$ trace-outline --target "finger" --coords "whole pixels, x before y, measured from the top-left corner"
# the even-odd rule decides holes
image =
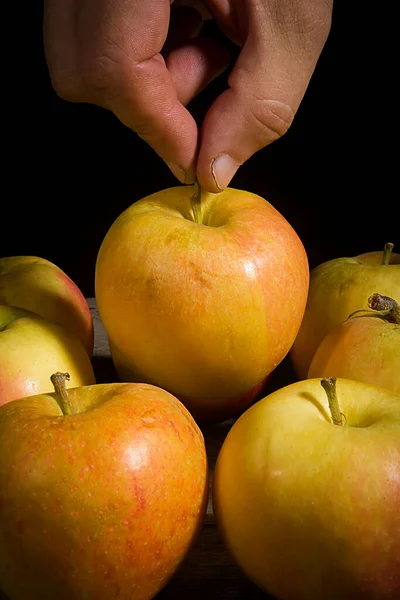
[[[184,6],[180,8],[176,8],[172,5],[169,29],[167,38],[162,50],[162,54],[164,57],[177,47],[181,46],[189,40],[198,36],[203,24],[202,18],[199,12],[193,8]]]
[[[173,82],[160,53],[167,37],[170,13],[170,0],[154,0],[153,2],[113,0],[111,17],[109,17],[110,0],[103,0],[104,10],[98,22],[96,44],[92,46],[95,50],[95,56],[89,56],[90,67],[97,61],[99,68],[90,81],[90,88],[100,92],[100,101],[116,115],[126,126],[130,128],[146,141],[167,164],[176,177],[183,183],[194,182],[198,135],[196,123],[184,106],[179,102]],[[93,31],[93,8],[85,15],[87,20],[84,31]]]
[[[59,83],[61,95],[70,100],[94,103],[111,110],[124,124],[135,132],[150,145],[167,164],[180,181],[190,183],[194,181],[198,138],[197,126],[193,118],[179,100],[172,78],[160,53],[167,37],[170,13],[170,0],[154,0],[145,2],[141,0],[82,0],[76,7],[74,33],[69,42],[76,45],[76,71],[73,86]],[[62,31],[62,23],[58,22],[56,30]]]
[[[204,4],[201,0],[175,0],[174,5],[181,7],[182,6],[189,6],[195,8],[201,15],[203,19],[204,20],[208,20],[212,18],[210,13]]]
[[[120,121],[135,132],[154,149],[181,183],[193,183],[196,178],[196,166],[198,135],[198,131],[196,122],[180,101],[171,76],[166,67],[164,60],[157,57],[153,57],[143,62],[124,69],[121,79],[113,84],[112,95],[103,98],[103,105],[113,111]],[[112,89],[108,87],[107,94]]]
[[[208,190],[216,192],[226,187],[241,164],[256,152],[283,135],[289,128],[307,87],[329,31],[331,11],[327,10],[325,1],[315,0],[321,8],[317,18],[296,14],[286,17],[289,22],[282,22],[282,14],[276,22],[276,15],[260,14],[260,10],[248,14],[249,34],[228,81],[230,87],[217,98],[207,113],[203,123],[197,167],[197,175],[201,186]],[[300,16],[307,22],[299,23]],[[314,27],[311,20],[316,18]]]
[[[75,11],[74,2],[70,1],[61,2],[58,0],[45,0],[44,4],[43,25],[43,42],[46,61],[53,87],[57,90],[60,88],[59,81],[61,81],[64,89],[74,88],[74,82],[76,71],[76,47],[71,41],[73,40],[75,23]]]
[[[248,0],[204,0],[205,3],[210,14],[215,20],[226,37],[236,44],[241,46],[243,42],[243,37],[246,30],[247,16],[247,8]]]
[[[166,57],[166,64],[173,80],[178,97],[181,103],[185,106],[209,84],[213,80],[225,70],[229,64],[230,56],[226,49],[215,41],[206,39],[199,37],[179,48],[177,48]]]

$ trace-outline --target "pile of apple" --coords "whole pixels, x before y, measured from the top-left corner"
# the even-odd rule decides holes
[[[166,585],[186,556],[203,525],[209,490],[207,455],[201,428],[228,418],[234,419],[218,456],[211,489],[215,517],[222,539],[239,566],[260,588],[280,600],[400,600],[400,257],[388,243],[382,251],[351,258],[336,258],[310,271],[305,248],[291,225],[272,205],[258,195],[230,188],[216,195],[203,192],[195,185],[162,190],[133,204],[113,222],[99,249],[95,275],[96,300],[119,381],[96,385],[92,368],[93,326],[88,304],[74,283],[56,266],[42,259],[24,257],[0,259],[0,588],[12,600],[112,600],[150,600]],[[269,394],[269,377],[287,355],[292,361],[298,380]]]

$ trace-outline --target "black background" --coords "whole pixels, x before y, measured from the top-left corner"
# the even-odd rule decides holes
[[[375,3],[336,0],[331,33],[294,123],[285,137],[258,153],[242,166],[230,185],[261,194],[279,209],[298,232],[307,250],[311,266],[328,259],[382,248],[385,242],[393,241],[399,250],[399,200],[396,185],[397,154],[395,130],[397,61],[388,51],[387,15],[377,12]],[[87,296],[94,295],[94,272],[96,256],[103,237],[115,218],[130,204],[140,197],[178,183],[154,152],[110,113],[95,106],[68,103],[57,97],[50,84],[42,47],[42,5],[39,1],[23,8],[14,5],[4,20],[9,41],[4,62],[2,94],[3,138],[0,256],[31,254],[42,256],[56,263],[71,276]],[[212,84],[189,107],[199,123],[212,100],[226,86],[226,74]],[[205,33],[215,38],[221,34],[210,23]]]

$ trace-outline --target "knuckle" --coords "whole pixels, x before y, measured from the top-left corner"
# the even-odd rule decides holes
[[[293,121],[294,117],[294,110],[287,104],[281,101],[257,97],[253,97],[254,101],[250,111],[250,115],[258,128],[263,139],[267,138],[269,141],[273,141],[281,137],[287,132]]]
[[[112,103],[118,97],[123,96],[130,85],[135,74],[135,61],[123,47],[108,39],[103,39],[91,44],[84,45],[74,56],[67,65],[53,60],[48,60],[48,70],[51,84],[55,92],[61,99],[73,102],[80,102],[85,101],[105,105]]]
[[[78,69],[82,83],[87,90],[108,94],[115,90],[123,88],[131,70],[131,61],[123,49],[114,43],[103,39],[102,44],[98,47],[84,52],[78,59]]]

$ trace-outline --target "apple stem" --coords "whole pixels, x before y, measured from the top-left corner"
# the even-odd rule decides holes
[[[202,223],[201,212],[201,201],[202,191],[200,186],[197,179],[193,186],[194,192],[191,198],[191,204],[193,219],[194,223],[200,224]]]
[[[376,293],[374,293],[369,297],[367,302],[369,309],[360,309],[355,311],[348,316],[348,320],[358,317],[368,317],[379,318],[389,323],[400,324],[400,305],[393,298]]]
[[[66,388],[65,382],[70,380],[70,376],[69,373],[55,372],[57,373],[52,374],[50,378],[55,390],[56,396],[57,401],[62,411],[63,415],[69,415],[73,414],[71,405]]]
[[[389,242],[385,244],[383,251],[383,253],[381,265],[387,265],[390,263],[392,252],[394,245],[394,244]]]
[[[396,300],[390,297],[382,295],[378,293],[373,293],[368,299],[368,307],[379,313],[375,316],[380,316],[386,320],[393,323],[400,325],[400,305],[396,301]]]
[[[331,377],[329,378],[325,378],[321,380],[321,385],[324,389],[326,393],[328,400],[332,421],[334,425],[343,426],[344,424],[344,417],[340,410],[340,408],[337,396],[336,385],[336,377]]]

